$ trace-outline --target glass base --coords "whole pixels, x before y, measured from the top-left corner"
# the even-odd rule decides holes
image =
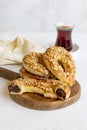
[[[71,51],[69,52],[75,52],[79,50],[79,46],[77,44],[73,43],[73,46]]]

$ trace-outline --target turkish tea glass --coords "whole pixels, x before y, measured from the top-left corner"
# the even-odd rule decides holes
[[[72,32],[74,25],[69,23],[66,24],[64,23],[60,24],[56,24],[57,34],[56,44],[54,45],[64,47],[65,49],[69,51],[72,50],[73,45],[72,40]]]

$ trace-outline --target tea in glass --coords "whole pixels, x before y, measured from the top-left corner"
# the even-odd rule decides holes
[[[59,25],[61,26],[57,26],[57,37],[56,44],[54,45],[64,47],[66,50],[70,51],[72,48],[72,40],[71,36],[73,28],[73,26],[67,26],[69,25],[65,26],[67,25]]]

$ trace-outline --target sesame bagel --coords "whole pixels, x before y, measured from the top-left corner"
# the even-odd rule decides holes
[[[75,83],[75,79],[76,69],[75,64],[72,58],[72,57],[69,52],[62,47],[54,46],[52,46],[48,48],[43,55],[43,59],[46,65],[46,66],[48,69],[52,74],[63,82],[70,86],[71,86]]]

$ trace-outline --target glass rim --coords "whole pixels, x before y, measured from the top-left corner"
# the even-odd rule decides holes
[[[62,30],[69,30],[74,28],[75,24],[70,22],[58,22],[60,23],[56,23],[55,25],[57,29]]]

